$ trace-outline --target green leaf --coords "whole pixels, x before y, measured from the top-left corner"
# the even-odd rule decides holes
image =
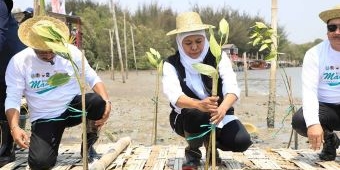
[[[258,33],[256,32],[254,33],[248,38],[252,39],[258,36]]]
[[[267,39],[262,42],[266,44],[271,44],[273,41],[271,39]]]
[[[55,52],[64,53],[69,53],[69,52],[68,48],[61,43],[55,42],[51,42],[45,41],[45,44],[51,49]]]
[[[262,51],[268,48],[269,48],[268,44],[263,44],[259,50],[260,51]]]
[[[254,46],[258,45],[262,38],[261,37],[257,37],[253,42],[253,46]]]
[[[217,70],[213,67],[209,65],[200,63],[196,63],[192,65],[194,69],[198,71],[200,73],[211,77],[215,77],[216,73],[217,75]]]
[[[224,35],[226,35],[227,38],[228,35],[226,34],[229,34],[229,25],[227,21],[223,18],[220,22],[219,25],[220,32]]]
[[[60,86],[65,84],[69,82],[70,78],[70,76],[66,73],[57,73],[55,74],[48,79],[47,82],[50,86]]]
[[[271,51],[269,55],[265,57],[265,60],[269,61],[273,60],[277,60],[277,55],[278,53],[274,51]]]
[[[213,33],[212,35],[210,31],[210,40],[209,41],[210,45],[210,49],[212,53],[215,57],[220,57],[221,55],[221,47],[217,42],[214,36],[214,35]]]
[[[150,53],[150,52],[146,52],[147,56],[147,57],[149,61],[152,66],[157,67],[157,60],[153,57],[155,56]]]
[[[49,30],[45,25],[35,24],[34,26],[33,24],[32,31],[42,37],[43,37],[47,38],[53,41],[56,41],[57,39],[58,38],[52,35],[51,34]]]
[[[68,36],[61,30],[54,26],[52,28],[53,32],[64,40],[67,41],[69,38],[70,37],[66,37]]]
[[[263,24],[265,23],[260,22],[256,22],[256,25],[254,25],[258,28],[263,29],[268,28],[267,25]]]

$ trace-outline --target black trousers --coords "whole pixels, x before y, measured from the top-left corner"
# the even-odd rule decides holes
[[[245,128],[239,120],[233,120],[225,125],[221,128],[216,128],[216,140],[218,143],[217,147],[224,151],[242,152],[248,149],[252,142],[249,134]],[[209,129],[206,127],[200,127],[200,125],[209,124],[210,115],[206,113],[200,111],[196,109],[182,109],[181,115],[174,111],[172,111],[169,118],[171,126],[178,135],[184,137],[184,131],[190,133],[203,133]],[[232,110],[228,110],[232,112],[226,114],[232,115],[234,114]],[[209,133],[205,135],[211,135]]]
[[[327,103],[321,103],[320,101],[319,106],[319,120],[321,125],[324,130],[334,131],[335,130],[340,130],[340,105],[331,104]],[[292,126],[295,131],[299,134],[305,137],[307,137],[307,129],[305,121],[303,114],[303,109],[301,108],[293,115],[292,122]]]
[[[51,169],[56,163],[57,158],[58,154],[59,145],[65,128],[74,126],[80,124],[82,121],[81,113],[67,110],[60,116],[52,119],[39,119],[33,122],[32,122],[30,142],[28,161],[29,166],[32,170],[36,170]],[[97,120],[101,118],[105,110],[106,103],[100,96],[95,93],[89,93],[85,95],[87,119],[93,120]],[[81,111],[82,106],[81,101],[81,96],[79,95],[74,98],[70,104],[71,107]]]
[[[4,120],[7,121],[7,118],[5,114],[5,107],[6,91],[6,85],[4,83],[0,83],[0,120]]]

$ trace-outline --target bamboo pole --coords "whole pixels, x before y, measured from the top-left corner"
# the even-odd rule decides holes
[[[134,38],[133,28],[131,24],[130,27],[132,41],[133,55],[134,59],[135,69],[138,76],[138,73],[137,64],[135,51]]]
[[[114,0],[111,0],[111,8],[112,12],[111,10],[113,16],[114,30],[116,31],[114,31],[117,43],[117,48],[120,64],[121,68],[121,72],[122,78],[123,83],[125,83],[124,67],[122,59],[122,54],[121,49],[119,36],[118,31],[117,21],[116,17],[115,10]]]
[[[83,156],[83,169],[86,170],[88,169],[88,161],[87,154],[88,156],[87,149],[87,142],[86,119],[85,94],[85,73],[85,54],[84,56],[85,51],[83,49],[82,52],[82,67],[81,84],[81,90],[82,108],[82,126],[83,146],[82,144],[83,148]]]
[[[124,11],[123,15],[124,13],[124,47],[125,63],[125,67],[126,79],[128,79],[128,61],[127,46],[127,38],[126,33],[127,35],[126,30],[126,14]]]
[[[97,161],[96,161],[91,165],[90,170],[101,170],[105,169],[111,164],[113,160],[117,158],[121,152],[127,148],[131,142],[131,138],[129,137],[126,137],[119,139],[114,145],[112,149],[110,150],[105,154]]]
[[[110,41],[110,46],[111,62],[111,79],[114,80],[115,80],[114,69],[114,62],[113,47],[113,38],[112,34],[115,32],[111,29],[108,29],[109,33]]]
[[[247,57],[245,52],[244,51],[243,55],[244,69],[243,67],[244,72],[244,76],[245,90],[245,96],[248,97],[248,76],[247,78],[248,74],[248,70]]]

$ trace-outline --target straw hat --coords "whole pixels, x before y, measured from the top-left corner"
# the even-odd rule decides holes
[[[330,19],[339,18],[340,18],[340,5],[338,5],[329,10],[326,10],[320,13],[319,16],[326,24]]]
[[[39,22],[45,22],[50,23],[60,30],[64,33],[66,37],[69,37],[69,30],[65,23],[58,19],[52,17],[46,16],[37,16],[27,20],[21,24],[20,25],[18,31],[18,35],[21,41],[26,45],[31,48],[39,50],[46,51],[50,50],[50,48],[44,42],[42,37],[38,35],[33,32],[32,27]]]
[[[258,131],[256,126],[250,123],[242,122],[244,123],[242,123],[245,128],[246,129],[248,133],[257,133],[257,131]]]
[[[189,32],[194,31],[207,29],[210,27],[215,28],[215,27],[211,25],[203,24],[201,18],[198,13],[194,12],[186,12],[179,14],[176,18],[176,29],[173,30],[167,33],[166,35],[171,35],[185,32]]]

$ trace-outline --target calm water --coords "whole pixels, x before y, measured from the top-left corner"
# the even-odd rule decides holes
[[[301,98],[301,67],[288,67],[290,68],[278,69],[277,71],[276,80],[276,95],[279,96],[287,96],[287,91],[285,85],[285,76],[286,78],[285,74],[286,72],[287,77],[291,79],[292,87],[292,94],[294,98]],[[265,94],[265,95],[269,94],[269,87],[270,69],[266,69],[268,70],[248,70],[248,93],[256,93]],[[241,88],[242,92],[243,93],[244,93],[245,85],[244,76],[244,72],[236,72],[239,86]]]

